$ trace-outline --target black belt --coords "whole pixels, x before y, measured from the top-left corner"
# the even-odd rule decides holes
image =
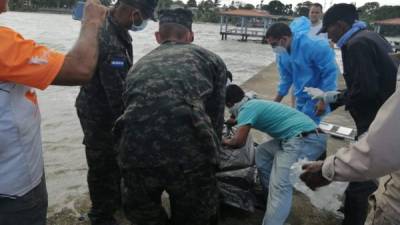
[[[298,135],[300,137],[306,137],[311,134],[314,134],[325,133],[321,130],[323,129],[317,128],[309,131],[307,131],[303,132]]]

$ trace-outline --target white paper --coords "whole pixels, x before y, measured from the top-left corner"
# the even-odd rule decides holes
[[[352,133],[353,129],[344,127],[340,127],[337,131],[337,133],[345,135],[350,135]]]
[[[322,123],[318,126],[323,130],[327,130],[328,131],[332,130],[333,126],[334,127],[332,124],[326,123]]]

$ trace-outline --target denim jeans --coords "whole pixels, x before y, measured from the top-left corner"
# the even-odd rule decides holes
[[[0,225],[46,225],[47,207],[48,206],[47,199],[47,192],[45,180],[44,175],[40,184],[26,194],[20,197],[9,198],[7,197],[0,197]]]
[[[288,216],[291,206],[293,188],[289,178],[292,164],[305,157],[310,160],[316,160],[326,149],[327,138],[325,134],[319,134],[310,134],[305,137],[295,137],[285,140],[280,140],[274,139],[258,146],[256,153],[256,164],[260,175],[261,183],[265,191],[268,191],[268,197],[265,215],[263,221],[263,225],[283,225]]]

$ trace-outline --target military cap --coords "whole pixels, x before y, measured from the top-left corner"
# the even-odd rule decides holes
[[[323,20],[323,25],[321,29],[318,33],[326,33],[327,31],[328,26],[332,25],[338,21],[343,21],[351,25],[355,22],[354,21],[358,19],[358,13],[356,8],[353,4],[339,3],[341,4],[336,4],[329,8],[324,15]]]
[[[157,6],[158,0],[118,0],[126,4],[139,9],[145,19],[151,19],[155,21],[156,21],[154,14],[154,11]]]
[[[190,10],[181,8],[177,8],[179,9],[166,9],[162,10],[158,13],[159,15],[159,24],[161,25],[167,23],[173,23],[181,25],[192,31],[193,14]]]

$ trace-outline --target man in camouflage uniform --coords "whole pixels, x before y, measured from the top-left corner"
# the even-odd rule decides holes
[[[191,11],[182,9],[161,11],[159,19],[160,23],[159,32],[156,32],[156,39],[161,45],[137,62],[127,76],[126,89],[123,96],[125,107],[124,113],[117,121],[115,131],[120,138],[118,146],[123,180],[124,180],[123,203],[126,217],[137,225],[162,225],[166,224],[183,225],[198,225],[217,224],[216,216],[218,201],[218,194],[215,174],[216,154],[219,147],[223,124],[226,77],[226,66],[219,56],[198,46],[190,44],[193,40]],[[170,222],[161,204],[161,195],[164,190],[170,195],[171,213]]]
[[[120,183],[121,177],[119,167],[118,167],[112,134],[112,128],[116,119],[123,113],[122,93],[127,73],[133,62],[132,44],[132,40],[128,30],[145,23],[144,21],[152,17],[154,9],[156,5],[156,0],[119,0],[113,9],[111,9],[100,33],[98,65],[92,79],[89,83],[82,87],[76,101],[77,112],[79,117],[84,134],[84,139],[83,143],[86,147],[86,154],[88,166],[88,184],[92,207],[88,215],[93,225],[103,225],[116,224],[113,215],[121,205]]]

